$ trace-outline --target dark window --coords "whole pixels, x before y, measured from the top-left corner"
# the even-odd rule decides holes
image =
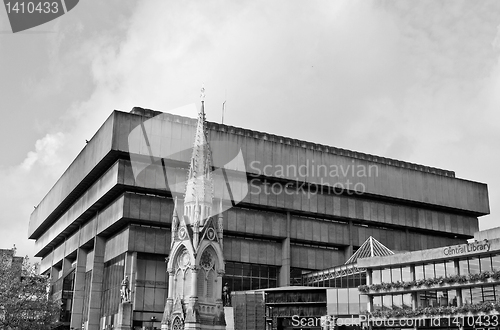
[[[168,293],[168,277],[165,260],[164,256],[151,254],[139,253],[137,257],[137,274],[135,286],[135,297],[136,303],[134,307],[138,310],[156,312],[163,312]],[[110,273],[112,273],[114,278],[112,281],[114,289],[111,290],[112,300],[120,302],[120,293],[121,283],[124,273],[123,264],[109,265]],[[107,305],[107,300],[103,308]]]
[[[276,266],[272,266],[255,264],[249,264],[234,262],[226,262],[226,270],[230,270],[232,271],[227,271],[223,279],[223,283],[227,283],[231,291],[237,291],[254,290],[268,288],[272,288],[277,286],[277,276],[278,272]],[[292,271],[291,273],[291,277],[296,276],[301,280],[302,272]]]
[[[423,307],[438,307],[437,292],[432,290],[430,291],[425,291],[420,293],[420,306]]]
[[[118,313],[118,310],[120,302],[120,294],[121,282],[124,278],[124,272],[125,254],[123,254],[110,260],[104,264],[103,289],[101,300],[101,316],[106,316]]]
[[[495,291],[493,286],[487,286],[483,287],[483,301],[495,301]]]

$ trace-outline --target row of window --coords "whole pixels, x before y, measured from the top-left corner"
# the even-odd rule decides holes
[[[123,254],[114,258],[104,264],[103,291],[101,303],[101,316],[105,316],[112,315],[118,312],[120,301],[120,292],[121,284],[124,275],[125,255]]]
[[[365,271],[353,274],[347,274],[343,276],[339,276],[335,278],[317,282],[310,284],[310,286],[319,287],[325,287],[348,288],[356,288],[361,285],[366,284],[366,274]]]
[[[470,274],[477,274],[481,272],[500,270],[500,255],[488,255],[490,256],[474,257],[459,260],[458,265],[459,274],[465,275]],[[442,277],[449,277],[457,274],[457,270],[454,261],[448,261],[444,262],[437,262],[420,265],[415,265],[415,280]],[[404,266],[402,267],[394,267],[383,269],[374,269],[372,272],[372,284],[386,283],[400,281],[413,281],[410,266]]]
[[[263,265],[242,263],[232,262],[226,262],[225,267],[225,274],[228,276],[236,276],[253,277],[272,278],[276,278],[278,270],[278,267],[274,266]]]
[[[327,304],[328,314],[333,315],[347,315],[349,314],[354,315],[362,313],[367,310],[368,302],[368,297],[365,295],[360,295],[357,288],[341,288],[339,289],[335,289],[327,290],[328,300],[327,298],[328,303]]]
[[[152,255],[139,253],[137,257],[136,279],[135,294],[135,310],[162,312],[164,308],[168,292],[168,281],[167,266],[164,257],[160,255]]]
[[[295,268],[291,267],[290,270],[290,284],[293,286],[298,286],[307,285],[303,283],[303,275],[304,275],[313,271],[312,270],[301,268]]]
[[[242,263],[234,262],[226,262],[225,269],[225,275],[223,279],[223,283],[228,285],[229,289],[233,291],[252,290],[277,287],[278,281],[278,267],[274,266]]]
[[[457,301],[456,290],[445,290],[441,291],[429,290],[431,291],[420,292],[416,293],[417,302],[419,307],[435,307],[456,306],[458,305]],[[406,309],[412,309],[412,295],[408,293],[406,294],[400,294],[380,296],[373,296],[373,304],[374,310]]]
[[[458,306],[458,298],[455,289],[451,290],[432,290],[416,293],[417,302],[419,307],[435,307]],[[461,289],[462,301],[465,304],[476,304],[489,301],[496,301],[500,300],[500,285],[493,286],[481,286]],[[412,308],[412,298],[410,293],[402,294],[378,296],[373,296],[373,304],[374,310],[383,310],[403,308]]]
[[[484,286],[462,289],[462,299],[463,303],[470,303],[474,304],[489,301],[500,301],[500,285],[496,285],[494,286]]]
[[[322,302],[327,303],[326,295],[325,291],[321,290],[316,290],[311,292],[303,290],[302,291],[284,292],[273,292],[271,291],[266,294],[266,303],[288,303],[315,302],[315,303]]]

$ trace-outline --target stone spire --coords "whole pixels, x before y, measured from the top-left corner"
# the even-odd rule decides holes
[[[211,215],[213,192],[213,181],[211,175],[211,153],[207,137],[204,107],[204,87],[201,90],[201,107],[198,118],[192,154],[189,168],[184,200],[184,214],[189,217],[191,224],[198,222],[201,227],[205,221]]]

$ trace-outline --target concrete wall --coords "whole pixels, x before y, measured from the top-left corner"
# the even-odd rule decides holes
[[[60,208],[60,204],[69,197],[77,198],[83,191],[78,191],[77,187],[81,185],[82,181],[93,171],[97,164],[101,162],[111,149],[113,138],[114,120],[115,116],[113,112],[108,118],[101,127],[75,159],[43,199],[32,213],[30,218],[28,234],[35,237],[34,234],[42,225],[50,215]],[[82,137],[82,146],[84,143],[85,137]]]
[[[245,211],[241,208],[229,209],[225,226],[226,230],[257,235],[285,237],[285,211],[305,214],[301,217],[292,214],[291,229],[291,238],[344,245],[350,245],[350,238],[353,245],[360,245],[367,238],[362,227],[356,229],[360,234],[353,232],[350,237],[345,226],[349,220],[374,226],[397,227],[407,227],[439,232],[471,237],[478,229],[477,218],[466,215],[446,212],[441,210],[430,210],[393,202],[369,199],[364,196],[340,196],[332,193],[318,192],[314,199],[298,194],[291,195],[284,192],[272,197],[266,196],[262,189],[261,195],[248,194],[239,205],[253,207]],[[105,205],[126,191],[134,191],[143,192],[145,188],[149,193],[166,194],[164,180],[154,179],[163,176],[162,166],[152,165],[144,172],[145,178],[134,179],[131,162],[119,159],[64,212],[60,215],[58,220],[36,240],[37,256],[42,256],[64,239],[62,235],[69,236],[81,225],[100,212]],[[162,214],[172,214],[172,204],[163,204],[158,200],[143,199],[142,203],[153,203],[143,206],[140,211],[137,204],[133,204],[127,217],[148,220],[155,222],[162,222]],[[405,241],[406,244],[394,245],[395,250],[413,250],[434,245],[421,244],[419,240],[414,242]],[[185,179],[186,171],[181,168],[167,168],[170,177],[178,178],[179,182]],[[383,232],[376,232],[370,235],[383,238]],[[142,216],[137,212],[146,212],[150,215]],[[262,210],[262,208],[277,211],[271,212]],[[169,207],[161,211],[159,207]],[[131,203],[136,203],[134,198]]]
[[[264,173],[264,166],[269,166],[265,173],[282,179],[312,183],[323,183],[326,187],[349,181],[362,184],[367,195],[393,199],[392,204],[420,203],[430,208],[446,208],[468,213],[471,217],[489,213],[487,186],[480,183],[454,178],[451,172],[315,144],[248,130],[210,123],[210,139],[214,144],[234,146],[227,149],[214,147],[214,159],[218,162],[231,159],[237,152],[232,149],[240,147],[244,158],[247,171],[262,179],[266,177]],[[133,114],[115,111],[107,120],[33,212],[30,219],[29,234],[31,238],[38,238],[59,215],[67,210],[108,168],[104,164],[116,162],[121,153],[127,153],[132,149],[137,154],[149,157],[151,151],[155,157],[164,157],[168,160],[181,163],[187,167],[193,137],[195,120],[168,114],[163,114],[152,119]],[[291,201],[283,194],[272,196],[250,194],[245,202],[287,208],[291,205],[304,211],[330,213],[327,208],[332,207],[333,212],[342,212],[343,208],[340,197],[337,208],[335,198],[329,201],[321,196],[297,196]],[[308,165],[317,167],[323,166],[347,169],[376,166],[376,175],[364,177],[353,173],[340,171],[337,176],[312,174],[278,173],[279,166],[290,166],[297,168]],[[150,144],[149,149],[144,139],[139,136],[135,146],[130,146],[128,140],[131,132],[137,132],[142,121]],[[138,180],[141,185],[156,189],[165,189],[164,180],[157,180],[156,172],[146,180]],[[378,222],[381,214],[383,218],[391,219],[386,210],[373,212],[371,207],[369,216]],[[348,212],[362,210],[367,217],[367,205],[355,206],[350,202],[346,202]]]
[[[331,165],[344,168],[345,172],[336,177],[319,175],[311,171],[303,177],[300,173],[283,173],[282,178],[293,180],[320,183],[322,178],[325,184],[333,186],[337,183],[343,183],[349,178],[353,183],[358,182],[364,184],[367,193],[382,196],[386,196],[410,201],[426,203],[479,213],[489,213],[487,189],[485,184],[453,178],[450,172],[427,167],[339,149],[254,131],[210,123],[209,140],[215,144],[220,141],[231,150],[214,148],[213,157],[215,161],[232,159],[230,153],[236,154],[237,150],[232,150],[232,146],[239,146],[245,159],[246,170],[253,174],[263,174],[265,165],[270,165],[265,172],[275,177],[281,165],[294,165],[297,169],[308,164],[317,167],[325,164],[329,170]],[[131,114],[117,113],[115,121],[118,128],[115,137],[113,147],[120,151],[129,152],[128,137],[131,131],[144,120],[144,129],[152,149],[147,148],[144,140],[139,148],[134,148],[134,152],[148,156],[151,150],[154,156],[185,162],[189,160],[190,152],[179,152],[192,146],[196,120],[167,114],[163,114],[153,118],[146,118]],[[346,169],[361,168],[369,169],[371,165],[377,165],[377,177],[363,177]]]

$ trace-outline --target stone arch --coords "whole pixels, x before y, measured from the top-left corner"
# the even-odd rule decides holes
[[[216,265],[215,270],[218,271],[224,271],[225,269],[223,254],[223,252],[219,244],[212,242],[214,241],[203,240],[200,245],[198,251],[201,251],[197,254],[196,259],[196,264],[199,265],[204,251],[208,248],[212,248],[215,256],[217,260],[216,261]]]
[[[180,255],[181,255],[186,251],[190,258],[190,262],[192,266],[193,265],[195,264],[194,254],[195,256],[194,251],[191,245],[182,242],[172,248],[167,266],[167,268],[175,269],[176,267],[176,263],[178,260]]]
[[[180,297],[181,299],[185,297],[191,293],[190,287],[191,281],[191,271],[189,268],[194,264],[194,260],[193,255],[190,251],[189,247],[184,244],[180,244],[174,248],[168,263],[168,268],[175,270],[174,276],[173,297]]]
[[[212,301],[217,298],[218,287],[217,278],[219,268],[221,264],[220,259],[217,254],[217,252],[213,245],[205,245],[205,247],[202,252],[198,254],[197,259],[198,264],[200,268],[198,277],[198,281],[202,281],[203,286],[203,290],[197,294],[200,300],[208,301]],[[202,283],[198,285],[201,287]]]
[[[176,316],[172,321],[172,330],[184,330],[184,323],[180,316]]]

